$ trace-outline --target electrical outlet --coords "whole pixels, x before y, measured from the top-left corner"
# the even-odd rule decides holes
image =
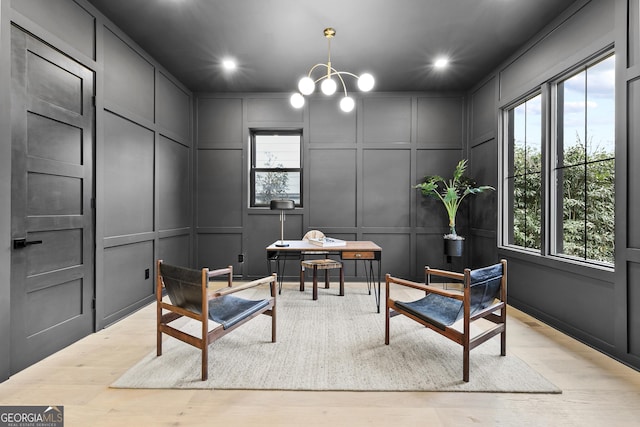
[[[238,263],[243,263],[244,261],[244,254],[239,254],[238,257]]]
[[[145,280],[150,278],[150,269],[145,269]]]

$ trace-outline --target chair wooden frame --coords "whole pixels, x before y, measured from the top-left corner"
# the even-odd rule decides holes
[[[506,355],[507,266],[506,260],[501,260],[502,268],[502,275],[500,282],[499,296],[492,304],[473,313],[471,311],[471,269],[465,269],[463,273],[459,273],[425,267],[425,284],[418,283],[386,275],[386,296],[385,344],[389,346],[390,338],[390,318],[402,314],[432,330],[457,343],[463,347],[463,378],[464,382],[469,382],[469,354],[471,350],[495,336],[500,334],[501,357]],[[463,310],[462,321],[463,319],[462,332],[450,326],[435,324],[413,314],[397,305],[395,300],[390,297],[391,284],[408,287],[424,291],[426,296],[430,293],[461,301]],[[463,286],[462,292],[435,287],[431,284],[431,276],[436,276],[461,281]],[[486,319],[495,325],[474,336],[471,337],[470,324],[479,319]]]
[[[166,334],[202,350],[202,381],[206,380],[208,376],[208,345],[260,314],[264,314],[272,317],[271,341],[276,343],[276,291],[277,277],[275,273],[269,276],[234,287],[232,282],[233,272],[232,266],[214,270],[202,268],[199,283],[200,288],[199,307],[185,308],[162,300],[165,287],[162,274],[162,260],[158,260],[156,267],[157,329],[157,356],[162,356],[162,333]],[[219,324],[209,331],[209,304],[216,299],[267,283],[270,287],[270,297],[266,306],[241,319],[232,325],[225,328],[223,324]],[[201,333],[200,338],[173,327],[169,324],[183,316],[201,322]],[[208,291],[209,279],[227,275],[227,286],[214,291]],[[194,281],[190,285],[197,285]]]

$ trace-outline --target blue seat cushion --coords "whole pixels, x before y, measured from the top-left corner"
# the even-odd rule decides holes
[[[410,302],[395,301],[396,306],[433,325],[440,329],[445,330],[447,326],[451,325],[461,318],[463,314],[462,307],[462,301],[446,297],[436,294],[429,294],[423,298]]]
[[[249,300],[230,295],[226,295],[209,301],[208,317],[213,321],[222,324],[224,329],[226,329],[269,305],[269,299],[257,300]]]

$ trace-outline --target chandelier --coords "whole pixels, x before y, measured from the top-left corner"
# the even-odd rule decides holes
[[[296,108],[303,108],[305,101],[304,95],[309,95],[314,92],[316,83],[321,82],[320,87],[321,91],[326,95],[333,95],[336,91],[338,87],[336,80],[339,80],[344,94],[339,104],[342,111],[347,112],[352,111],[355,105],[355,101],[348,94],[343,76],[349,76],[357,78],[358,88],[363,91],[370,91],[374,85],[374,79],[371,74],[365,73],[359,76],[349,72],[336,70],[331,63],[331,39],[335,36],[336,32],[333,28],[325,28],[324,35],[328,42],[328,60],[326,64],[322,63],[318,63],[311,68],[306,76],[300,79],[298,86],[299,92],[294,93],[290,99],[291,105]],[[323,66],[325,71],[316,79],[312,78],[312,73],[318,68],[322,69]]]

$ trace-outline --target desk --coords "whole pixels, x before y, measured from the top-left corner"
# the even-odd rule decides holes
[[[365,272],[369,294],[371,293],[371,288],[373,287],[378,314],[380,311],[381,267],[381,259],[382,251],[381,247],[371,241],[346,241],[346,244],[342,246],[321,247],[302,240],[289,240],[284,242],[290,246],[275,246],[279,241],[273,243],[266,248],[267,256],[267,260],[270,272],[274,272],[272,266],[274,262],[278,279],[279,293],[281,290],[285,267],[287,259],[294,260],[301,260],[303,255],[315,255],[334,254],[339,255],[341,260],[352,260],[356,261],[361,260],[365,262]],[[377,261],[377,289],[375,285],[375,277],[373,267],[373,261]]]

